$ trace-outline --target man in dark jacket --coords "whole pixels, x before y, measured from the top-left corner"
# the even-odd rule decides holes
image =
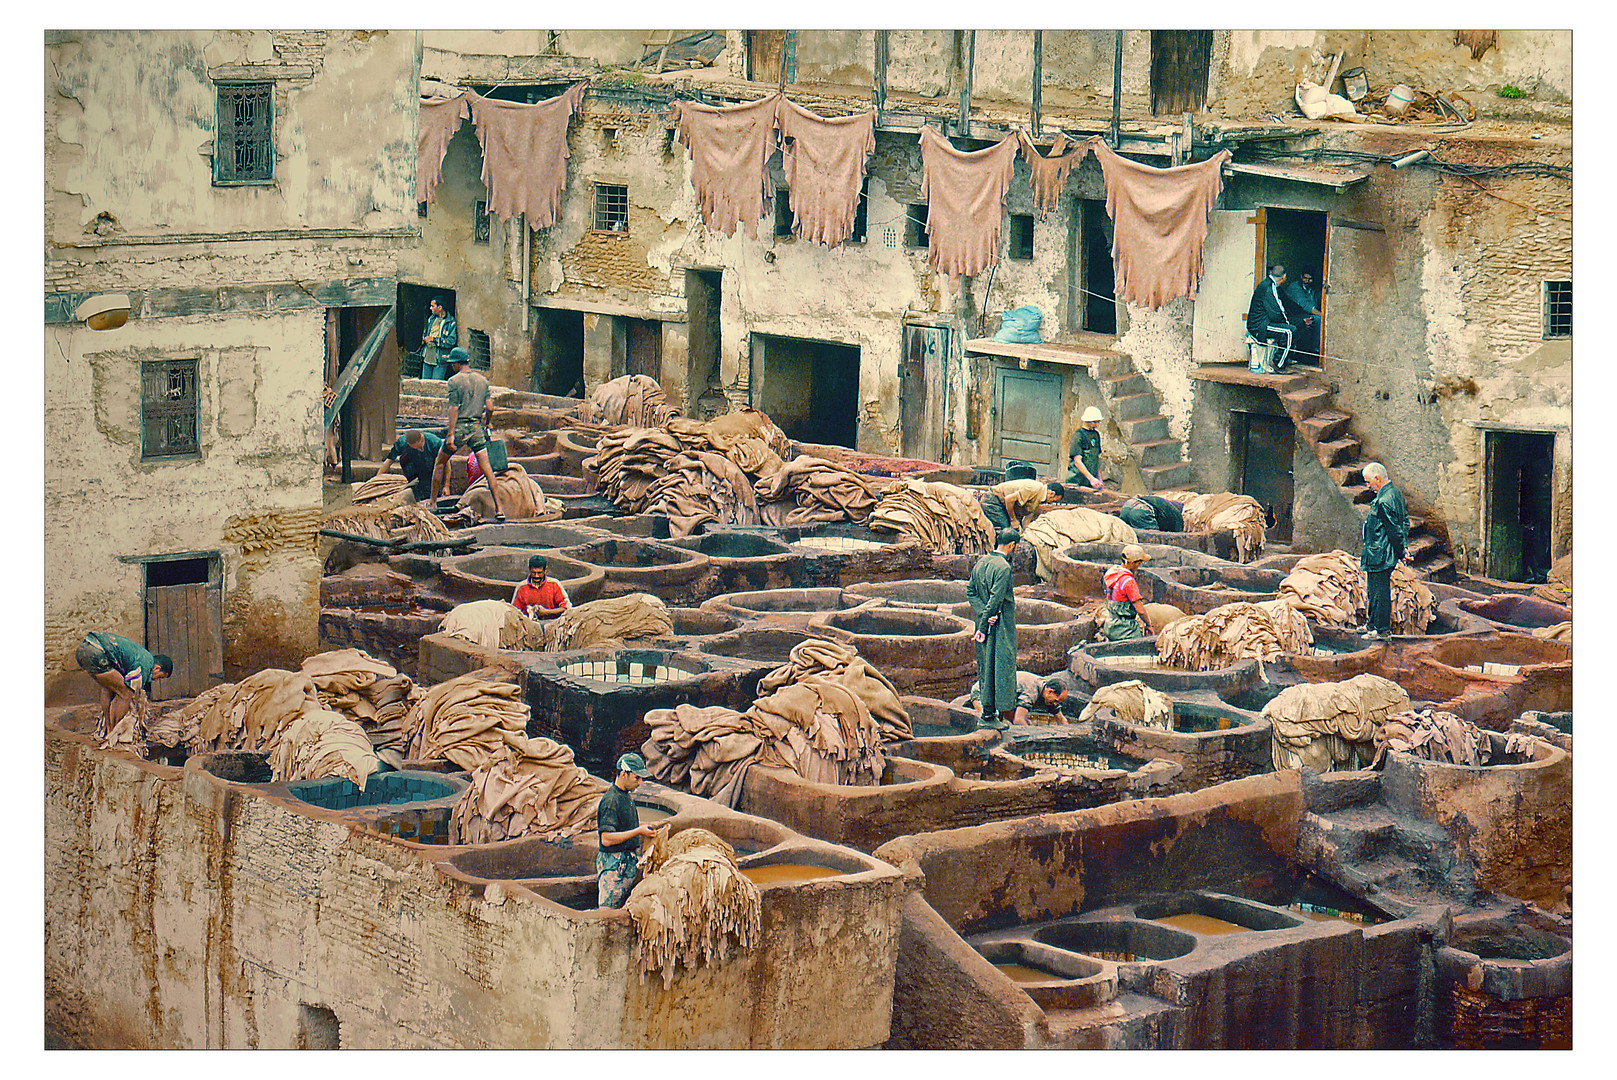
[[[1144,494],[1131,497],[1117,510],[1117,516],[1132,528],[1169,532],[1184,532],[1184,521],[1181,505],[1156,495]]]
[[[1367,639],[1391,635],[1391,578],[1393,570],[1399,561],[1412,562],[1414,557],[1405,551],[1410,528],[1407,507],[1401,492],[1390,483],[1385,466],[1374,462],[1365,466],[1363,472],[1366,482],[1376,493],[1364,524],[1361,563],[1367,579],[1368,623]]]
[[[1285,267],[1277,264],[1270,267],[1268,276],[1255,288],[1247,316],[1247,332],[1254,340],[1283,346],[1274,362],[1274,372],[1283,371],[1287,364],[1295,330],[1288,317],[1281,290],[1286,280]]]
[[[980,726],[1004,728],[1013,720],[1017,706],[1017,664],[1014,595],[1010,558],[1021,537],[1017,530],[1006,528],[997,533],[995,550],[977,559],[968,583],[967,598],[974,616],[977,659],[982,706]]]
[[[1297,328],[1295,335],[1294,362],[1318,363],[1319,359],[1320,330],[1322,314],[1320,310],[1320,296],[1311,271],[1304,269],[1297,280],[1289,280],[1281,291],[1282,298],[1288,306],[1288,318]]]

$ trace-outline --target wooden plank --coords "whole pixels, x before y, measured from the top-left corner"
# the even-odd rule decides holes
[[[210,685],[216,680],[223,678],[222,595],[222,582],[211,580],[205,597],[207,660],[204,673]]]
[[[1029,344],[1002,342],[979,338],[966,341],[963,348],[966,353],[1032,360],[1088,368],[1092,367],[1095,361],[1107,354],[1103,351],[1055,344]]]
[[[336,395],[334,402],[324,410],[324,427],[329,429],[366,370],[379,353],[387,334],[393,331],[396,317],[396,304],[388,309],[371,330],[342,371],[334,388]]]
[[[1226,173],[1247,175],[1329,187],[1339,192],[1352,185],[1368,179],[1369,174],[1353,172],[1337,173],[1252,163],[1229,162],[1223,167]]]

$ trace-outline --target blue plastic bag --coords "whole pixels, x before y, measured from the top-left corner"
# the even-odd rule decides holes
[[[992,340],[1004,342],[1036,344],[1043,343],[1039,331],[1042,320],[1042,312],[1038,307],[1029,305],[1007,311],[1002,314],[1002,325],[998,332],[994,334]]]

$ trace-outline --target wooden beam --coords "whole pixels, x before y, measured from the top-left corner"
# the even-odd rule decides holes
[[[1123,30],[1116,30],[1115,37],[1114,73],[1112,99],[1112,112],[1110,145],[1114,150],[1118,149],[1120,138],[1120,119],[1121,73],[1123,46]]]
[[[396,318],[396,306],[391,306],[368,334],[347,364],[342,370],[334,387],[335,399],[324,411],[324,426],[328,429],[341,413],[344,405],[371,363],[379,353],[387,334],[393,330]]]
[[[887,72],[889,39],[887,30],[875,30],[874,83],[873,103],[876,113],[876,126],[881,127],[887,92]]]
[[[1032,138],[1039,139],[1041,131],[1042,83],[1042,30],[1035,30],[1033,41],[1032,100],[1031,116]]]
[[[970,130],[970,103],[974,62],[975,30],[964,32],[965,36],[962,48],[962,82],[957,135],[968,135]]]

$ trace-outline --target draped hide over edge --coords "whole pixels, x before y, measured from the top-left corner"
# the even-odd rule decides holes
[[[998,261],[1005,198],[1014,170],[1015,158],[1019,148],[1017,135],[1010,135],[994,146],[969,153],[957,150],[933,127],[923,126],[920,135],[923,175],[921,195],[928,200],[929,264],[935,271],[949,274],[953,283],[961,276],[972,276]]]
[[[489,191],[488,211],[506,220],[525,213],[529,228],[544,229],[555,223],[566,181],[566,165],[570,152],[566,135],[571,117],[581,107],[587,85],[579,82],[557,97],[533,105],[484,98],[470,91],[466,94],[483,153],[483,180]]]
[[[1057,207],[1069,175],[1081,162],[1088,150],[1087,144],[1070,147],[1064,135],[1058,134],[1047,156],[1042,155],[1027,133],[1018,131],[1023,156],[1030,169],[1030,181],[1037,213],[1042,218]]]
[[[417,183],[415,201],[421,203],[432,201],[435,190],[442,177],[442,163],[450,142],[462,123],[470,114],[465,93],[448,99],[419,99]]]
[[[704,223],[713,231],[733,236],[738,224],[744,226],[748,236],[756,239],[758,224],[772,204],[767,162],[774,148],[779,94],[753,102],[719,108],[688,101],[675,101],[672,107],[679,139],[691,153],[692,179]]]
[[[851,116],[823,118],[783,98],[777,115],[782,139],[782,166],[790,191],[791,209],[795,217],[794,230],[799,236],[834,247],[846,241],[852,233],[868,159],[875,149],[875,110]]]

